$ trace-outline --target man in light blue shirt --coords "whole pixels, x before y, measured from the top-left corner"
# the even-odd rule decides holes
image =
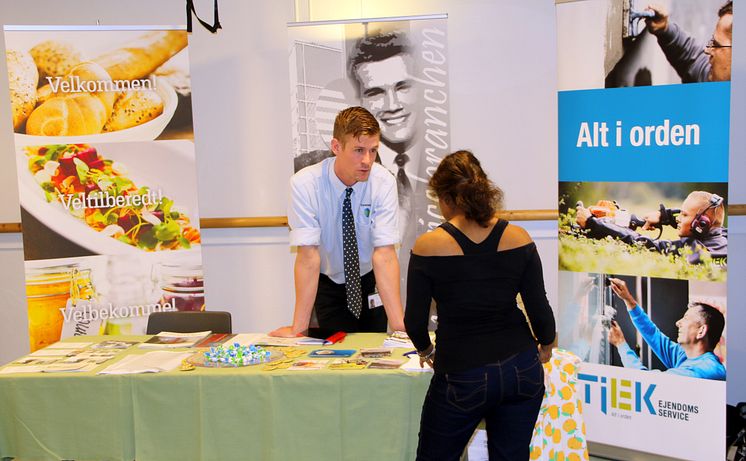
[[[320,328],[335,331],[386,331],[387,322],[393,330],[404,330],[402,305],[400,297],[399,267],[395,246],[399,242],[397,189],[394,176],[379,164],[375,163],[380,141],[380,127],[372,114],[359,106],[342,110],[336,117],[331,147],[335,156],[301,170],[291,178],[288,218],[290,227],[290,244],[298,248],[294,269],[296,298],[292,325],[282,327],[269,334],[277,336],[295,336],[307,330],[312,312],[315,308]],[[357,315],[348,309],[344,263],[343,224],[343,205],[348,194],[353,218],[361,281],[361,312]],[[383,307],[375,294],[377,287]]]
[[[725,324],[724,316],[719,310],[705,303],[696,302],[690,304],[684,316],[676,322],[678,333],[677,342],[673,341],[663,334],[643,311],[629,291],[624,281],[610,277],[611,289],[625,302],[631,319],[645,341],[667,368],[666,372],[677,375],[717,380],[726,380],[726,369],[713,351],[720,340]],[[625,367],[647,370],[637,355],[628,345],[618,324],[614,321],[608,335],[609,341],[616,346]]]

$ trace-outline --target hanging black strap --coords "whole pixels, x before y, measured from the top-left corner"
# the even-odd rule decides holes
[[[212,25],[200,19],[196,12],[194,5],[193,0],[186,0],[187,29],[187,32],[192,32],[192,14],[200,23],[200,24],[212,33],[216,33],[218,29],[222,28],[219,22],[218,7],[218,0],[214,0],[214,24]]]

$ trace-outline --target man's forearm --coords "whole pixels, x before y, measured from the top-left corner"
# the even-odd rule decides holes
[[[703,43],[699,43],[682,29],[675,23],[669,22],[665,30],[658,34],[656,34],[659,45],[667,60],[682,79],[683,83],[700,82],[706,81],[707,75],[711,66],[708,57],[704,52]]]
[[[372,261],[376,284],[385,309],[390,327],[394,330],[405,330],[403,319],[403,308],[401,303],[400,290],[400,272],[398,260],[393,244],[392,246],[377,247],[374,249]]]
[[[295,298],[296,297],[292,327],[294,333],[301,333],[308,329],[312,310],[317,293],[320,267],[320,258],[317,247],[299,247],[294,267]]]
[[[643,365],[639,357],[629,346],[625,341],[616,346],[619,354],[619,355],[624,367],[636,369],[641,370],[647,370],[648,368]]]

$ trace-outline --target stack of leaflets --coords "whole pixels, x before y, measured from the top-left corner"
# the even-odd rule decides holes
[[[334,359],[329,365],[329,369],[340,370],[356,370],[363,369],[367,367],[369,362],[367,360],[360,358],[350,359],[342,358]]]
[[[406,332],[400,331],[394,331],[384,340],[383,347],[396,348],[404,348],[413,349],[414,345],[408,336]]]
[[[379,358],[390,357],[392,353],[392,348],[387,348],[382,347],[378,348],[362,348],[360,351],[362,357],[367,358]]]
[[[140,348],[154,348],[158,349],[167,348],[176,348],[191,347],[207,337],[212,331],[201,331],[203,332],[186,333],[166,332],[162,332],[156,335],[139,345]]]
[[[370,369],[398,369],[406,360],[400,359],[372,359],[368,367]]]
[[[199,348],[207,348],[214,347],[225,344],[230,344],[232,338],[236,336],[235,334],[219,333],[214,333],[209,335],[197,343],[196,343],[194,347]]]
[[[127,342],[121,341],[106,341],[96,344],[88,342],[59,342],[37,351],[13,362],[14,366],[4,367],[0,373],[62,372],[82,372],[91,371],[101,364],[114,358],[118,353],[117,349],[129,347],[138,343],[134,341]]]
[[[309,359],[305,360],[300,360],[293,363],[288,369],[293,371],[304,370],[318,370],[326,368],[329,363],[329,359]]]
[[[106,340],[99,343],[95,343],[91,345],[91,349],[104,350],[121,350],[126,349],[136,344],[139,344],[139,341],[133,341],[111,340]]]
[[[297,345],[300,337],[275,337],[260,333],[240,333],[242,334],[237,334],[230,340],[230,344],[238,343],[243,346],[257,345],[262,346],[285,347],[292,347]]]
[[[308,356],[312,358],[323,358],[350,357],[355,354],[356,350],[348,349],[344,350],[340,349],[317,349],[310,352]]]

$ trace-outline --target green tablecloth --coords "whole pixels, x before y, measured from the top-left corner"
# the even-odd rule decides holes
[[[239,460],[412,460],[416,449],[421,406],[431,377],[431,373],[410,373],[399,370],[374,370],[264,371],[258,366],[230,369],[197,368],[193,371],[130,375],[95,375],[97,371],[111,364],[107,362],[94,372],[78,373],[40,373],[0,375],[0,457],[41,460],[134,460],[140,461]],[[331,347],[346,349],[381,346],[384,334],[356,334]],[[145,337],[79,337],[74,341],[131,340]],[[126,353],[144,353],[148,351],[134,347]],[[406,351],[396,348],[395,357]]]

